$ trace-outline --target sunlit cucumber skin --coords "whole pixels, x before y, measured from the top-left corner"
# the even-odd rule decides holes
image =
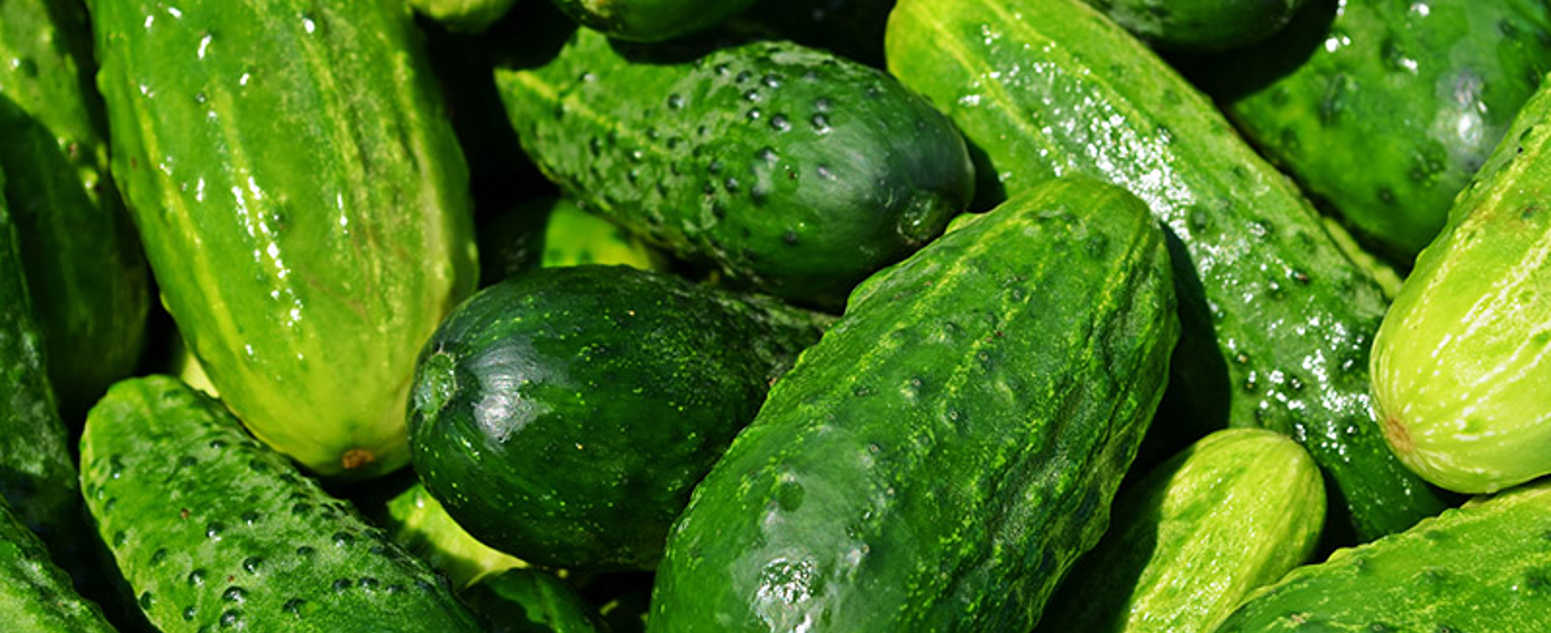
[[[1462,492],[1492,492],[1551,473],[1551,369],[1551,88],[1543,88],[1527,103],[1490,159],[1454,204],[1447,227],[1422,253],[1391,307],[1376,338],[1372,362],[1373,387],[1386,438],[1397,455],[1411,469],[1439,486]]]
[[[1085,0],[1090,4],[1103,11],[1118,23],[1139,37],[1165,49],[1198,52],[1220,51],[1255,43],[1272,35],[1288,23],[1305,0]]]

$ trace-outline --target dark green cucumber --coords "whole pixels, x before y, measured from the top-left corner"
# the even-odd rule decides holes
[[[441,23],[450,30],[465,33],[477,33],[483,31],[506,14],[517,0],[410,0],[410,4],[419,12]]]
[[[1291,20],[1305,0],[1086,0],[1092,5],[1109,15],[1115,22],[1145,40],[1165,49],[1201,52],[1223,50],[1256,43],[1273,35]]]
[[[4,501],[0,501],[0,619],[9,633],[113,633],[114,629],[104,618],[99,608],[78,595],[69,576],[54,563],[37,535],[22,524]]]
[[[51,0],[5,0],[0,3],[0,163],[11,176],[4,191],[21,237],[21,251],[49,360],[50,375],[68,427],[77,428],[87,409],[113,381],[132,373],[143,349],[150,296],[144,256],[108,171],[106,132],[99,98],[91,82],[93,67],[87,17],[78,2]]]
[[[527,565],[524,561],[490,548],[472,537],[448,515],[439,502],[427,492],[423,485],[418,482],[388,502],[386,523],[391,538],[447,576],[452,586],[461,590],[489,575]]]
[[[1546,85],[1524,106],[1502,142],[1455,203],[1445,230],[1422,252],[1376,336],[1372,358],[1373,390],[1387,440],[1400,459],[1423,477],[1444,488],[1467,493],[1492,492],[1551,474],[1551,456],[1544,449],[1551,439],[1551,293],[1551,208],[1551,84]]]
[[[1218,628],[1216,633],[1527,633],[1551,630],[1551,483],[1543,482],[1470,503],[1419,523],[1409,530],[1360,547],[1338,550],[1326,562],[1295,569],[1279,582],[1256,593]]]
[[[1273,583],[1310,557],[1318,541],[1327,508],[1320,471],[1302,448],[1288,437],[1264,429],[1228,429],[1208,435],[1118,495],[1113,512],[1113,527],[1093,550],[1083,557],[1052,600],[1038,631],[1101,633],[1210,633],[1252,590]]]
[[[409,423],[414,464],[427,488],[471,535],[492,547],[534,563],[573,569],[650,569],[659,559],[668,528],[687,502],[691,489],[758,409],[771,382],[789,367],[799,351],[816,341],[829,317],[787,307],[766,297],[738,295],[619,265],[537,269],[483,290],[453,311],[424,345],[410,399]]]
[[[1295,186],[1251,150],[1207,100],[1144,45],[1080,0],[902,0],[891,17],[887,43],[890,67],[903,82],[929,96],[953,118],[981,153],[982,192],[1012,194],[1059,175],[1088,174],[1126,187],[1150,204],[1155,215],[1170,229],[1185,333],[1173,364],[1171,387],[1188,401],[1192,416],[1214,426],[1258,426],[1286,433],[1301,441],[1335,485],[1326,491],[1348,511],[1359,538],[1368,539],[1403,529],[1445,505],[1389,451],[1372,416],[1367,375],[1368,349],[1385,309],[1385,298],[1371,277],[1344,255]]]
[[[1178,326],[1164,235],[1141,201],[1117,187],[1090,180],[1063,180],[1037,187],[982,216],[968,217],[917,254],[871,277],[853,292],[844,315],[773,387],[759,414],[695,491],[690,504],[675,525],[656,582],[648,628],[652,633],[805,631],[826,632],[1029,631],[1061,575],[1105,531],[1111,500],[1162,394]]]
[[[150,621],[165,633],[235,629],[302,633],[352,631],[451,633],[480,631],[473,618],[456,600],[444,580],[360,518],[348,503],[329,496],[281,455],[250,438],[221,403],[168,376],[153,376],[121,381],[91,410],[81,443],[82,487],[98,529]]]
[[[948,120],[885,74],[826,53],[781,42],[758,42],[679,57],[682,47],[646,48],[615,45],[595,31],[579,29],[556,57],[536,68],[498,68],[496,81],[524,146],[545,173],[581,203],[684,258],[715,262],[732,278],[785,298],[837,307],[855,283],[932,239],[967,202],[972,190],[972,168],[961,138]]]
[[[618,39],[643,42],[657,42],[711,27],[754,4],[755,0],[553,0],[560,9],[582,24]]]
[[[1292,174],[1310,193],[1324,198],[1357,232],[1398,262],[1408,264],[1443,226],[1452,201],[1498,143],[1516,113],[1551,67],[1551,6],[1540,0],[1428,0],[1419,3],[1382,0],[1312,0],[1286,32],[1258,47],[1230,54],[1232,61],[1210,60],[1201,79],[1248,138],[1271,159]]]
[[[597,633],[610,630],[599,620],[598,614],[563,580],[546,571],[528,568],[510,570],[487,577],[461,594],[470,607],[491,624],[490,633]]]
[[[166,307],[227,404],[258,437],[320,474],[365,477],[392,471],[408,462],[403,410],[416,352],[443,315],[474,288],[477,268],[466,166],[424,58],[420,36],[402,0],[335,2],[256,0],[171,7],[155,0],[91,1],[102,71],[99,76],[112,126],[114,172],[140,231]]]

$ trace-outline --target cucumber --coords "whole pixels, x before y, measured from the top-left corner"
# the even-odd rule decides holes
[[[259,438],[321,475],[363,478],[392,471],[408,462],[403,410],[416,352],[442,316],[473,289],[478,275],[466,170],[407,6],[396,0],[320,3],[291,0],[258,0],[170,7],[153,0],[91,1],[114,149],[113,169],[142,235],[165,305],[227,404]]]
[[[530,200],[485,225],[479,233],[482,284],[491,285],[536,267],[557,267],[593,264],[602,265],[624,265],[643,270],[667,272],[671,262],[659,251],[612,222],[583,210],[572,200],[562,197],[542,197]]]
[[[1184,330],[1170,384],[1202,424],[1254,426],[1280,431],[1300,440],[1334,485],[1328,491],[1363,540],[1403,529],[1445,505],[1389,451],[1373,418],[1368,387],[1368,350],[1387,304],[1379,286],[1327,234],[1316,211],[1291,182],[1254,154],[1206,99],[1139,41],[1079,0],[902,0],[892,15],[886,43],[891,71],[905,84],[925,94],[954,119],[984,160],[978,171],[991,201],[1060,175],[1085,174],[1124,186],[1146,201],[1170,231]]]
[[[950,216],[961,210],[971,196],[972,168],[962,140],[946,118],[881,72],[817,51],[782,42],[756,42],[708,52],[688,45],[653,49],[612,44],[595,30],[579,29],[556,56],[537,68],[508,65],[495,71],[499,91],[526,150],[545,173],[585,206],[687,260],[716,263],[732,279],[785,298],[831,308],[841,305],[848,290],[873,271],[899,259],[940,233]]]
[[[490,633],[596,633],[609,630],[600,620],[596,612],[565,582],[551,573],[536,569],[509,569],[485,578],[461,594],[470,607],[491,623]]]
[[[77,429],[87,409],[113,381],[130,374],[138,363],[145,343],[150,294],[144,255],[108,170],[106,134],[99,97],[91,83],[93,67],[86,14],[76,1],[6,0],[0,3],[0,163],[11,175],[1,197],[7,198],[21,239],[22,256],[49,361],[50,377],[67,426]]]
[[[817,340],[829,317],[791,308],[765,297],[738,295],[618,265],[538,269],[483,290],[453,311],[426,343],[417,368],[408,412],[415,472],[452,517],[479,541],[533,563],[570,569],[651,569],[660,557],[667,529],[685,505],[691,489],[758,409],[772,380],[787,369],[800,350]]]
[[[1137,36],[1162,49],[1198,52],[1220,51],[1256,43],[1273,35],[1291,20],[1306,0],[1086,0],[1091,4]]]
[[[427,492],[423,485],[418,482],[387,503],[387,524],[391,538],[428,563],[434,569],[446,575],[453,587],[463,590],[487,576],[527,565],[524,561],[490,548],[467,534],[446,512],[439,502]]]
[[[1545,205],[1551,194],[1551,85],[1546,85],[1526,104],[1505,138],[1454,206],[1448,226],[1422,253],[1380,328],[1372,355],[1373,391],[1389,445],[1406,465],[1438,486],[1465,493],[1493,492],[1551,473],[1551,458],[1541,448],[1551,441],[1551,354],[1551,267],[1546,260],[1551,243],[1551,212]]]
[[[1481,499],[1423,521],[1409,530],[1360,547],[1338,550],[1326,562],[1295,569],[1275,585],[1262,588],[1215,630],[1219,633],[1297,632],[1302,633],[1403,633],[1528,632],[1551,630],[1551,609],[1545,605],[1551,582],[1551,481]]]
[[[415,10],[437,21],[452,31],[463,33],[477,33],[483,31],[510,11],[516,0],[408,0]]]
[[[1257,148],[1299,180],[1306,190],[1327,200],[1349,226],[1389,257],[1407,266],[1443,227],[1450,205],[1501,139],[1513,117],[1551,67],[1551,6],[1540,0],[1429,0],[1421,3],[1380,0],[1311,0],[1287,32],[1257,47],[1232,54],[1233,63],[1208,59],[1202,81]],[[1361,151],[1331,151],[1349,146]]]
[[[0,500],[0,622],[6,622],[6,630],[12,633],[113,633],[114,629],[104,618],[100,609],[77,594],[70,577],[51,560],[42,542],[14,514],[6,502]]]
[[[348,503],[329,496],[282,456],[248,437],[222,404],[170,377],[155,375],[120,382],[91,410],[81,442],[81,484],[100,537],[107,543],[149,620],[164,633],[238,628],[252,631],[331,632],[365,629],[374,631],[456,633],[482,630],[439,576],[362,520]]]
[[[780,39],[787,39],[806,46],[828,50],[853,60],[878,68],[884,67],[883,39],[888,16],[897,0],[764,0],[757,2],[747,11],[731,20],[733,28],[768,31]]]
[[[1252,590],[1275,582],[1312,555],[1323,525],[1326,503],[1319,469],[1297,443],[1275,432],[1259,429],[1229,429],[1210,434],[1153,471],[1129,489],[1122,490],[1113,509],[1113,529],[1078,564],[1057,593],[1037,631],[1105,633],[1210,633]]]
[[[771,631],[1029,631],[1060,576],[1105,531],[1110,503],[1162,393],[1178,328],[1164,236],[1142,202],[1119,188],[1089,180],[1062,180],[1035,187],[985,215],[973,216],[916,254],[868,279],[851,295],[845,315],[775,384],[759,414],[698,487],[672,532],[657,576],[647,630],[656,633]]]
[[[169,356],[172,360],[168,372],[176,376],[186,384],[213,397],[219,398],[219,391],[210,382],[208,376],[199,361],[180,337],[175,334],[173,340]]]
[[[755,0],[553,0],[556,6],[583,25],[622,40],[645,42],[658,42],[714,26],[754,4]]]

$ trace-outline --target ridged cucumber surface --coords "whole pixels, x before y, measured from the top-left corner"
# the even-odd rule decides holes
[[[610,630],[600,620],[596,611],[566,582],[547,571],[527,568],[513,569],[487,577],[460,595],[471,607],[491,624],[490,633],[598,633]]]
[[[91,410],[81,442],[81,484],[100,536],[111,549],[119,569],[132,586],[142,611],[163,633],[206,632],[220,629],[301,633],[361,630],[408,633],[475,633],[482,630],[440,576],[360,518],[348,503],[330,496],[282,455],[251,439],[221,403],[168,376],[151,376],[121,381]]]
[[[86,13],[74,0],[5,0],[0,3],[0,163],[11,176],[4,190],[21,237],[22,256],[46,345],[51,379],[68,426],[77,429],[87,409],[113,381],[130,374],[138,362],[145,342],[150,296],[145,257],[108,171],[106,131],[100,99],[91,81],[94,70]]]
[[[537,66],[510,65],[496,70],[497,85],[525,149],[548,176],[584,205],[685,259],[715,263],[733,279],[787,299],[838,307],[852,287],[872,272],[901,258],[940,233],[950,217],[965,207],[972,193],[972,167],[961,138],[947,119],[887,75],[827,53],[783,42],[762,41],[706,51],[699,45],[644,47],[612,43],[600,33],[580,28],[555,55]]]
[[[322,475],[372,476],[396,469],[409,461],[403,411],[416,351],[443,315],[474,288],[477,272],[467,171],[407,5],[400,0],[319,3],[305,0],[250,0],[170,6],[155,0],[91,1],[101,71],[98,77],[111,120],[114,174],[126,196],[168,309],[226,403],[258,437]]]
[[[14,515],[6,502],[0,500],[0,619],[9,633],[114,633],[114,629],[104,618],[99,608],[77,594],[70,577],[52,561],[42,541]]]
[[[1448,227],[1422,253],[1380,328],[1372,356],[1373,389],[1387,440],[1401,460],[1426,479],[1451,490],[1470,493],[1493,492],[1551,473],[1551,455],[1541,448],[1551,443],[1551,310],[1551,162],[1551,85],[1546,86],[1525,106],[1492,156],[1456,201]]]
[[[1306,0],[1086,0],[1137,36],[1161,48],[1192,52],[1219,51],[1256,43],[1274,34],[1291,20]]]
[[[1087,179],[1042,184],[982,216],[968,217],[920,252],[866,280],[851,296],[846,313],[774,386],[759,414],[700,485],[673,531],[656,580],[648,629],[651,633],[821,631],[830,632],[1029,631],[1061,576],[1078,556],[1095,544],[1107,525],[1111,498],[1132,459],[1162,393],[1178,325],[1164,235],[1142,202],[1119,188]]]
[[[554,0],[555,5],[581,24],[604,33],[611,37],[629,41],[654,42],[665,40],[714,26],[754,4],[756,0]]]
[[[1187,399],[1194,418],[1219,426],[1250,425],[1281,431],[1300,441],[1335,484],[1329,492],[1349,513],[1358,538],[1367,539],[1400,530],[1445,507],[1425,483],[1404,467],[1388,449],[1372,413],[1367,369],[1369,347],[1386,308],[1386,299],[1371,277],[1344,255],[1293,183],[1257,156],[1207,100],[1143,44],[1080,0],[902,0],[892,15],[886,43],[891,71],[950,115],[980,152],[981,191],[993,201],[1003,192],[1013,194],[1057,176],[1084,174],[1124,186],[1144,200],[1170,231],[1185,333],[1174,361],[1170,387]]]

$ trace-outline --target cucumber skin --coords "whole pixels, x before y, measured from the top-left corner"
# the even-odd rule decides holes
[[[571,199],[563,197],[542,197],[529,200],[483,225],[478,232],[481,263],[481,285],[489,286],[537,267],[557,267],[583,265],[623,265],[642,270],[665,272],[670,271],[670,262],[666,256],[634,235],[605,218],[586,212]]]
[[[1323,228],[1320,217],[1289,180],[1252,152],[1206,99],[1136,39],[1079,0],[902,0],[892,15],[886,44],[893,74],[943,108],[990,163],[977,166],[989,202],[1058,175],[1085,174],[1123,185],[1146,201],[1170,231],[1184,329],[1170,384],[1190,401],[1192,415],[1212,426],[1255,426],[1280,431],[1299,439],[1332,481],[1327,493],[1348,512],[1357,536],[1363,540],[1398,531],[1440,511],[1445,504],[1390,452],[1373,417],[1369,396],[1368,349],[1386,308],[1382,291],[1365,271],[1350,261]],[[982,34],[982,24],[1000,25]]]
[[[490,546],[536,564],[572,569],[651,569],[659,559],[668,527],[683,509],[690,492],[735,435],[756,413],[772,381],[789,367],[800,350],[816,341],[830,317],[788,307],[766,297],[739,295],[625,267],[583,266],[535,270],[481,291],[454,310],[425,344],[416,372],[408,413],[414,466],[429,491],[471,535]]]
[[[107,623],[98,607],[77,594],[69,575],[54,564],[43,544],[13,513],[5,501],[0,501],[0,621],[6,622],[6,630],[11,633],[114,633],[114,628]]]
[[[597,633],[608,630],[591,607],[568,584],[547,571],[528,568],[508,570],[488,577],[461,594],[470,607],[491,623],[490,633]]]
[[[1471,502],[1421,522],[1409,530],[1363,546],[1335,551],[1325,563],[1297,568],[1276,584],[1261,589],[1234,612],[1215,633],[1291,632],[1306,633],[1353,633],[1530,632],[1551,630],[1551,611],[1545,607],[1546,593],[1551,590],[1551,484],[1542,482]]]
[[[99,77],[112,127],[114,174],[128,200],[169,312],[227,404],[257,436],[322,475],[364,478],[392,471],[408,462],[403,409],[416,351],[446,311],[474,289],[478,270],[466,169],[406,5],[397,0],[318,4],[301,0],[249,0],[221,5],[188,5],[173,14],[152,0],[91,2],[102,67]],[[249,61],[252,50],[264,50],[273,63]]]
[[[453,32],[472,34],[484,31],[510,11],[517,0],[409,0],[410,5],[418,12],[435,20]]]
[[[1105,531],[1109,504],[1161,396],[1178,327],[1164,236],[1141,202],[1122,190],[1092,181],[1048,182],[982,216],[967,216],[924,250],[868,279],[852,293],[846,314],[775,384],[756,421],[744,430],[696,491],[674,528],[656,582],[647,630],[653,633],[772,631],[916,632],[1028,631],[1063,572]]]
[[[1221,51],[1258,42],[1274,34],[1291,20],[1306,0],[1086,0],[1093,6],[1137,36],[1161,48],[1184,51],[1203,52]]]
[[[554,4],[577,22],[617,39],[641,42],[658,42],[711,27],[755,4],[756,0],[554,0]]]
[[[250,438],[222,404],[170,377],[155,375],[118,382],[90,412],[81,443],[81,485],[101,539],[107,543],[149,620],[164,633],[189,632],[238,627],[253,631],[331,632],[356,630],[439,633],[482,631],[439,576],[357,516],[349,503],[330,497],[282,456]]]
[[[731,20],[732,28],[771,33],[776,39],[787,39],[802,45],[827,50],[872,67],[884,68],[883,39],[888,15],[896,0],[790,0],[786,2],[757,2],[747,11]]]
[[[440,503],[418,482],[388,502],[386,524],[391,538],[411,553],[426,561],[431,567],[446,575],[452,586],[462,591],[487,576],[527,565],[524,561],[490,548],[472,537],[448,515]]]
[[[1431,0],[1422,4],[1374,0],[1313,0],[1286,32],[1260,46],[1235,55],[1237,62],[1213,64],[1202,81],[1251,142],[1301,182],[1307,191],[1328,200],[1345,222],[1391,258],[1408,265],[1443,227],[1452,202],[1496,146],[1515,115],[1551,67],[1551,9],[1538,0]],[[1361,152],[1335,151],[1344,147],[1363,147]],[[1341,37],[1339,47],[1326,44],[1331,37]],[[1426,14],[1411,7],[1427,6]]]
[[[112,382],[134,371],[144,347],[151,298],[146,263],[132,225],[108,171],[106,132],[99,98],[92,84],[91,42],[85,12],[77,2],[56,0],[5,0],[0,5],[0,72],[0,160],[11,177],[4,191],[19,232],[22,255],[47,352],[51,381],[68,428],[78,428],[86,411]]]
[[[698,49],[613,46],[598,32],[579,28],[557,57],[534,69],[497,68],[495,80],[524,147],[545,174],[580,203],[685,259],[714,262],[731,278],[785,299],[837,308],[855,283],[934,238],[971,197],[973,170],[961,137],[946,118],[883,73],[821,52],[782,42],[757,42],[703,53]]]
[[[1083,631],[1091,633],[1209,633],[1255,589],[1275,582],[1314,553],[1325,517],[1326,501],[1319,469],[1297,443],[1276,432],[1260,429],[1228,429],[1206,436],[1118,495],[1112,512],[1114,527],[1063,582],[1038,631]]]
[[[1421,476],[1442,487],[1465,493],[1493,492],[1551,473],[1551,460],[1541,448],[1551,441],[1550,407],[1545,394],[1551,393],[1551,367],[1546,356],[1551,337],[1551,266],[1546,261],[1551,242],[1551,217],[1544,204],[1551,194],[1551,85],[1547,83],[1525,106],[1494,153],[1455,203],[1448,226],[1422,253],[1380,328],[1372,356],[1373,390],[1387,440],[1400,459]]]

